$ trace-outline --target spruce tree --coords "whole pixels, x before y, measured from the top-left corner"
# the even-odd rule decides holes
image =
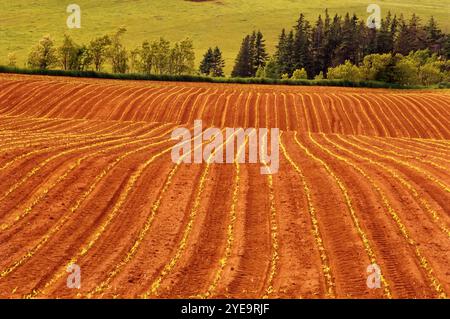
[[[342,40],[340,45],[337,49],[337,60],[339,65],[344,64],[346,60],[350,60],[353,62],[351,58],[353,54],[354,46],[354,37],[352,27],[352,22],[349,14],[347,13],[342,24]]]
[[[255,76],[257,70],[256,61],[255,63],[256,51],[256,31],[253,31],[251,35],[250,34],[249,47],[249,64],[250,76],[253,77]]]
[[[277,48],[276,56],[278,68],[280,75],[287,74],[291,76],[294,69],[294,35],[292,29],[286,36],[286,31],[284,28],[279,38],[279,42]]]
[[[421,26],[420,19],[416,14],[413,14],[409,22],[407,30],[407,40],[409,44],[409,49],[414,51],[421,50],[426,48],[426,34],[424,30]]]
[[[213,65],[214,59],[214,54],[212,49],[210,47],[204,55],[202,60],[200,64],[200,73],[206,75],[210,75],[211,69]]]
[[[395,41],[395,45],[394,47],[395,53],[400,53],[404,55],[407,55],[410,51],[410,45],[408,41],[408,27],[404,18],[402,14],[398,20],[398,33]]]
[[[311,28],[309,22],[305,18],[301,13],[295,28],[294,44],[293,63],[295,69],[300,69],[304,68],[308,71],[312,71],[311,68],[313,63],[311,53]]]
[[[312,74],[316,75],[317,74],[325,69],[326,69],[325,58],[324,34],[324,27],[323,20],[320,14],[313,30],[312,41],[312,46],[313,66],[313,70]]]
[[[431,51],[441,55],[443,54],[443,50],[445,43],[445,37],[443,33],[439,28],[433,16],[432,15],[427,24],[424,28],[426,39],[426,44],[427,46]]]
[[[225,66],[225,62],[222,56],[222,53],[220,49],[216,46],[213,52],[212,53],[213,58],[212,63],[212,70],[209,72],[215,77],[222,77],[224,76],[224,72],[223,70]]]
[[[234,67],[232,73],[232,77],[250,77],[252,74],[251,70],[250,41],[250,36],[247,35],[243,40],[241,45],[240,50],[236,58]]]
[[[331,53],[331,57],[330,64],[326,65],[325,68],[328,69],[328,67],[338,65],[337,57],[338,53],[338,49],[340,46],[342,42],[342,26],[341,17],[336,14],[333,19],[331,26],[331,29],[329,37],[327,42],[328,46],[324,50],[329,50]],[[326,70],[322,72],[325,74]]]
[[[261,32],[262,31],[258,31],[256,34],[255,42],[255,46],[253,50],[254,55],[252,61],[253,59],[253,71],[255,71],[255,74],[252,74],[256,76],[256,72],[260,67],[264,67],[268,58],[268,54],[267,54],[265,45],[265,41]]]
[[[284,71],[286,68],[286,30],[283,28],[279,37],[278,46],[277,44],[276,48],[275,58],[278,68],[280,74],[286,73]]]
[[[392,52],[393,46],[393,39],[392,34],[390,29],[391,27],[391,14],[389,11],[386,19],[382,19],[380,29],[377,33],[376,38],[376,52],[379,53],[385,53]]]
[[[324,69],[331,65],[331,62],[333,58],[333,53],[334,49],[333,45],[333,41],[332,37],[333,35],[331,27],[331,19],[328,12],[328,9],[325,10],[324,29],[324,36],[323,43],[324,51],[323,55],[324,63]]]
[[[444,47],[443,50],[444,57],[448,60],[450,59],[450,34],[449,34],[445,36],[445,41],[443,47]]]

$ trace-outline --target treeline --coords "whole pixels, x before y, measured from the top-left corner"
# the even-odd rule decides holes
[[[61,46],[57,47],[50,35],[45,36],[31,49],[27,63],[30,68],[45,70],[56,68],[72,71],[82,71],[93,70],[98,72],[102,71],[106,63],[110,65],[113,73],[137,73],[167,75],[195,74],[195,57],[192,39],[186,39],[175,43],[171,46],[170,42],[162,38],[152,42],[144,41],[141,46],[131,51],[124,46],[122,39],[126,29],[120,28],[116,33],[95,38],[87,44],[78,45],[70,36],[65,35]],[[15,55],[9,55],[9,66],[15,66],[16,60]]]
[[[405,65],[416,64],[416,69],[421,69],[427,63],[426,69],[434,68],[433,72],[438,69],[443,79],[448,71],[448,61],[450,57],[450,36],[441,31],[433,17],[423,26],[419,17],[414,13],[408,22],[403,16],[398,17],[389,13],[381,21],[379,28],[375,28],[375,22],[369,26],[366,21],[361,20],[355,15],[346,14],[344,17],[336,15],[332,18],[326,10],[323,18],[321,14],[313,25],[301,14],[295,26],[290,30],[282,29],[274,55],[262,61],[254,53],[256,48],[264,51],[264,45],[257,45],[255,39],[255,32],[250,36],[245,36],[235,62],[232,76],[243,77],[250,77],[255,76],[275,78],[312,79],[328,78],[331,70],[332,79],[347,73],[341,69],[348,69],[350,65],[358,68],[364,64],[366,69],[369,60],[384,60],[392,72],[396,67],[407,73],[413,69],[405,71]],[[369,77],[361,73],[353,79],[358,80],[372,80],[406,82],[398,75],[384,73],[380,76],[374,76],[372,71]],[[427,55],[427,62],[410,56],[406,57],[412,52],[417,52],[416,56]],[[265,43],[259,31],[259,43]],[[416,78],[423,78],[418,72]]]
[[[354,15],[347,14],[343,17],[337,14],[331,17],[326,9],[324,16],[320,15],[314,23],[309,22],[302,13],[293,28],[281,31],[275,52],[271,55],[267,52],[264,36],[260,31],[254,31],[243,38],[231,75],[232,78],[251,78],[300,81],[307,80],[375,81],[408,85],[429,85],[450,81],[450,36],[442,31],[432,16],[424,25],[420,18],[414,13],[408,21],[402,15],[398,17],[389,13],[380,22],[377,29],[374,22],[370,24]],[[185,75],[193,76],[224,77],[225,62],[219,47],[210,48],[205,52],[197,70],[195,66],[195,58],[193,42],[189,38],[172,44],[164,38],[145,42],[131,51],[124,46],[123,39],[126,29],[122,27],[113,34],[104,35],[93,39],[88,44],[79,44],[66,34],[60,46],[56,46],[54,40],[49,36],[44,36],[30,51],[27,63],[29,68],[44,70],[59,69],[78,72],[92,71],[103,72],[106,64],[111,68],[113,73],[120,74],[132,73],[148,75],[176,76]],[[17,62],[15,54],[9,53],[9,66],[15,67]]]

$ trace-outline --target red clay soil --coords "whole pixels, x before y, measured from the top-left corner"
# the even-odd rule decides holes
[[[0,298],[7,298],[263,298],[446,298],[450,292],[450,96],[448,91],[409,91],[366,89],[101,80],[0,74]],[[203,127],[280,127],[280,168],[277,174],[260,175],[260,164],[174,164],[169,153],[176,141],[171,140],[171,132],[178,126],[191,128],[195,119],[203,119]],[[66,267],[74,262],[81,268],[81,289],[68,289]],[[367,285],[367,266],[377,263],[382,273],[380,289],[370,289]]]

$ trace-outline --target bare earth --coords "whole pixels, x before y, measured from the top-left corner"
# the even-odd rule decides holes
[[[0,74],[0,298],[69,298],[216,298],[220,297],[243,298],[446,298],[450,292],[450,96],[448,91],[406,91],[336,88],[116,81]],[[202,119],[204,126],[229,127],[281,128],[280,167],[278,174],[260,175],[260,164],[173,164],[170,153],[175,142],[170,139],[171,130],[179,126],[191,128],[195,119]],[[381,267],[381,289],[368,289],[366,266],[375,263]],[[81,289],[67,289],[67,266],[74,263],[81,267]]]

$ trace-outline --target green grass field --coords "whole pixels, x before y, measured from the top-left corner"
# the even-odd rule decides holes
[[[141,44],[144,39],[152,40],[162,36],[172,41],[177,41],[187,37],[193,38],[196,51],[196,63],[198,64],[204,51],[210,46],[219,46],[223,51],[226,62],[226,72],[230,72],[242,38],[247,33],[255,29],[261,29],[266,38],[269,51],[272,53],[278,36],[282,27],[291,28],[301,11],[311,20],[315,20],[318,14],[328,8],[331,14],[337,13],[354,12],[365,19],[369,14],[365,11],[370,2],[380,5],[383,16],[388,10],[398,14],[402,13],[406,16],[416,13],[426,20],[433,14],[446,32],[450,32],[450,0],[377,0],[223,0],[200,2],[181,0],[73,0],[69,1],[55,0],[0,0],[0,64],[6,64],[8,52],[15,52],[18,58],[18,66],[23,67],[31,46],[45,34],[50,34],[59,42],[64,33],[69,33],[77,42],[86,42],[96,36],[112,32],[123,24],[128,30],[124,40],[129,48],[133,48]],[[81,29],[68,29],[66,25],[67,15],[66,8],[69,3],[75,3],[81,6]]]

